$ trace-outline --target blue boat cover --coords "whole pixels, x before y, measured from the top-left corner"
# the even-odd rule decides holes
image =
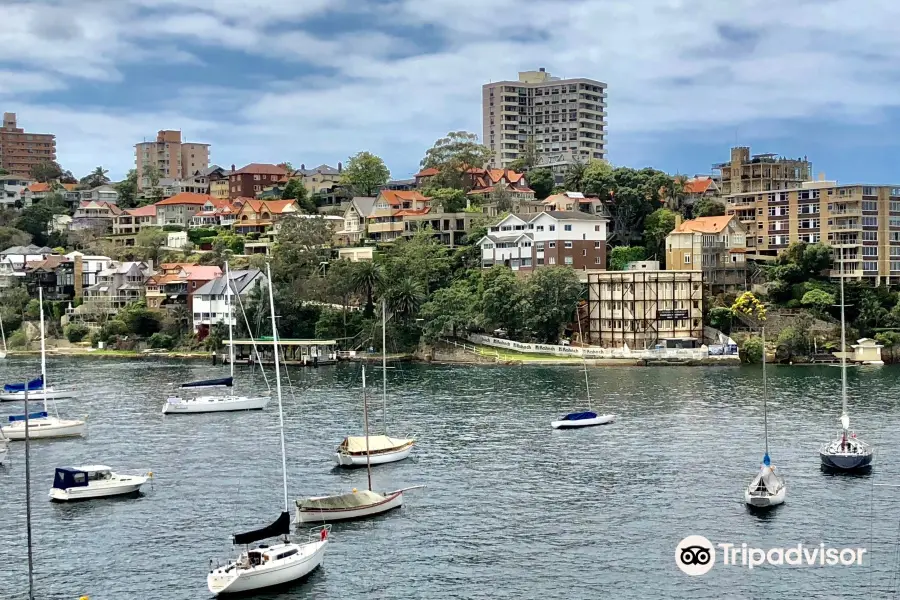
[[[40,411],[42,412],[29,413],[28,418],[31,419],[45,418],[48,417],[48,413],[45,411]],[[10,423],[20,421],[25,421],[25,414],[21,415],[10,415],[8,418]]]
[[[182,384],[180,388],[207,387],[216,387],[221,386],[232,387],[233,383],[233,377],[227,377],[225,378],[215,379],[192,382]]]
[[[4,385],[4,391],[9,393],[16,392],[20,392],[24,391],[27,385],[29,391],[34,391],[43,389],[43,376],[39,376],[39,377],[27,383],[28,384],[22,383],[8,384]]]
[[[597,418],[597,414],[593,412],[580,412],[576,413],[571,413],[566,415],[562,420],[567,421],[573,421],[591,419]]]
[[[78,487],[86,487],[88,484],[88,478],[87,473],[79,470],[67,467],[57,468],[55,472],[54,482],[52,487],[63,490],[67,488]]]

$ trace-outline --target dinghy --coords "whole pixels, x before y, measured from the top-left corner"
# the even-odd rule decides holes
[[[101,465],[56,468],[53,485],[49,493],[50,500],[61,502],[92,499],[132,494],[136,494],[152,475],[150,472],[135,474],[114,473],[110,467]]]

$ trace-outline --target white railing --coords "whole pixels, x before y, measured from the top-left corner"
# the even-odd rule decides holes
[[[648,349],[611,348],[563,346],[559,345],[523,343],[511,340],[475,334],[470,334],[467,339],[473,343],[523,352],[561,356],[582,357],[590,359],[705,359],[715,355],[710,355],[707,347],[678,349],[674,348]]]

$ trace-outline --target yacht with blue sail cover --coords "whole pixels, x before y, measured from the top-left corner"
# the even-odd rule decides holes
[[[152,472],[146,472],[131,474],[113,472],[110,467],[103,465],[90,465],[74,467],[58,467],[55,472],[53,485],[49,493],[50,500],[60,502],[92,499],[132,494],[137,494],[142,486],[152,477]]]

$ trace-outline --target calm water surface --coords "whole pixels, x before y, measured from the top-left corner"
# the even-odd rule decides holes
[[[335,526],[324,567],[289,591],[257,597],[285,599],[461,598],[885,598],[895,596],[900,565],[900,488],[878,487],[873,483],[899,483],[900,463],[900,369],[877,369],[850,374],[851,414],[863,437],[877,446],[876,469],[870,477],[832,477],[819,472],[817,449],[838,427],[840,371],[834,368],[772,368],[771,454],[788,479],[787,503],[765,518],[748,513],[741,498],[762,457],[761,372],[754,368],[593,368],[589,374],[596,398],[620,419],[610,427],[558,432],[548,422],[578,405],[585,385],[580,370],[571,368],[407,366],[389,372],[389,431],[418,436],[414,460],[375,468],[375,487],[382,491],[424,483],[428,488],[407,493],[403,509],[375,520]],[[224,375],[225,369],[201,364],[51,359],[50,381],[82,392],[82,398],[58,402],[63,416],[89,415],[87,438],[32,444],[32,493],[38,599],[123,599],[184,600],[209,598],[205,583],[209,559],[231,556],[230,534],[269,523],[283,505],[277,407],[253,413],[161,417],[160,408],[173,382]],[[330,454],[344,435],[361,432],[360,367],[348,365],[290,372],[294,391],[284,396],[290,498],[366,487],[366,471],[334,471]],[[688,578],[674,564],[674,546],[688,534],[765,548],[806,543],[869,548],[866,567],[763,568],[752,571],[719,565],[704,577]],[[103,462],[115,468],[152,468],[156,479],[142,498],[59,505],[46,500],[55,466]],[[0,468],[0,575],[5,599],[26,590],[24,471],[23,444],[12,445],[10,465]],[[38,361],[8,360],[0,364],[0,381],[23,380],[37,373]],[[265,388],[261,378],[243,370],[238,389]],[[16,409],[7,402],[0,407],[2,417]]]

